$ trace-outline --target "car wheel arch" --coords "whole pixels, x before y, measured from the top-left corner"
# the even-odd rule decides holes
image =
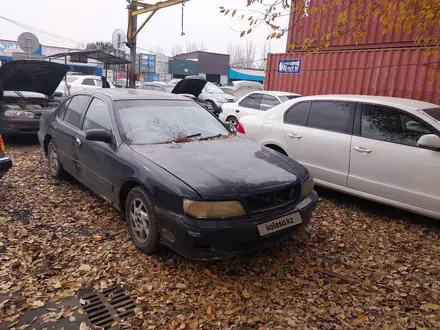
[[[52,136],[50,134],[46,134],[46,137],[45,135],[43,142],[44,150],[46,157],[48,154],[48,146],[51,139],[52,141]]]
[[[127,180],[126,180],[121,187],[118,194],[118,203],[119,203],[118,207],[122,214],[125,214],[126,200],[131,190],[136,187],[142,187],[146,193],[148,193],[152,198],[152,196],[149,189],[141,182],[137,179],[135,178],[131,178]]]
[[[268,144],[264,144],[264,146],[270,149],[274,150],[287,156],[289,156],[287,152],[286,152],[284,148],[276,144],[270,143],[266,143]]]

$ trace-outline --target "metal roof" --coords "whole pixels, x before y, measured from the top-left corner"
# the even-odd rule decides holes
[[[79,51],[71,52],[59,53],[52,55],[46,57],[49,58],[58,58],[70,56],[84,56],[90,59],[93,59],[109,65],[126,64],[130,64],[130,61],[102,51],[100,50],[90,50],[86,51]]]

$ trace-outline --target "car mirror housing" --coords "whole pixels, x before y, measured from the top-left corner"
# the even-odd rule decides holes
[[[422,148],[438,151],[440,151],[440,137],[434,134],[427,134],[420,137],[417,143],[418,146]]]
[[[108,143],[111,143],[112,139],[112,137],[111,133],[106,130],[102,129],[90,129],[85,132],[85,136],[86,140],[93,141]]]

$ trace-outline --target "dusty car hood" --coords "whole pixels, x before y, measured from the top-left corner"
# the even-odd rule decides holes
[[[248,141],[238,138],[229,139],[172,144],[144,145],[131,145],[132,149],[160,166],[187,184],[201,195],[205,199],[214,199],[235,198],[279,186],[284,186],[302,180],[307,174],[307,170],[301,165],[287,157]]]
[[[171,93],[176,94],[189,94],[193,95],[197,98],[201,93],[207,82],[206,80],[202,79],[195,78],[193,79],[183,79],[176,84],[176,85],[171,92]]]
[[[40,93],[50,97],[51,97],[69,69],[63,64],[45,61],[33,60],[20,60],[7,62],[0,67],[0,80],[5,91],[23,91]]]

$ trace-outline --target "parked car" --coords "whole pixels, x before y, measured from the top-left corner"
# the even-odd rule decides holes
[[[12,162],[8,155],[6,153],[5,145],[3,140],[1,136],[0,137],[0,179],[7,173],[12,166]]]
[[[6,62],[0,69],[0,85],[3,85],[4,92],[2,98],[0,92],[0,134],[4,137],[8,135],[36,134],[38,130],[39,120],[41,114],[57,106],[58,102],[52,102],[51,97],[67,71],[67,67],[62,64],[46,61],[28,60]]]
[[[234,103],[227,103],[222,106],[219,116],[220,120],[231,125],[233,127],[235,127],[242,116],[258,114],[284,102],[301,96],[300,94],[272,91],[262,91],[260,92],[252,92],[247,94]]]
[[[52,113],[42,117],[38,136],[42,147],[49,160],[50,172],[54,178],[62,178],[67,172],[124,213],[133,243],[141,251],[152,254],[160,242],[190,259],[213,259],[229,257],[258,250],[289,238],[299,225],[307,225],[317,202],[317,195],[313,188],[313,179],[302,165],[274,151],[240,138],[232,137],[226,126],[195,102],[182,96],[144,90],[103,89],[84,91],[70,97]],[[233,167],[246,168],[246,172],[230,171]]]
[[[82,75],[79,75],[75,76],[68,76],[68,86],[71,94],[85,89],[98,89],[102,88],[102,81],[100,76],[86,75],[80,76]],[[110,88],[115,88],[115,87],[109,80]]]
[[[65,79],[63,79],[58,86],[53,95],[53,99],[60,102],[70,95],[68,84]]]
[[[234,95],[236,99],[238,99],[250,93],[251,92],[263,91],[264,89],[262,84],[258,82],[254,81],[234,81],[231,86],[223,86],[219,88],[226,93],[232,95]]]
[[[145,82],[141,84],[140,83],[139,89],[153,90],[167,92],[171,93],[175,86],[175,84],[173,84],[162,82]]]
[[[440,219],[440,106],[415,100],[387,97],[348,95],[324,95],[298,98],[282,104],[259,115],[242,117],[238,130],[245,135],[247,139],[272,148],[293,158],[307,167],[319,185],[434,218]]]

